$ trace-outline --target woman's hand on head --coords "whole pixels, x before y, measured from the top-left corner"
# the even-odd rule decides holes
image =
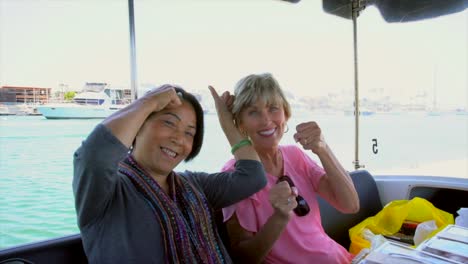
[[[319,154],[321,150],[325,150],[327,145],[323,135],[321,129],[317,123],[313,121],[309,122],[302,123],[296,126],[296,132],[294,136],[295,141],[301,144],[304,149],[308,150],[312,150],[315,154]]]
[[[173,86],[169,84],[165,84],[158,87],[152,89],[147,92],[141,99],[146,100],[154,104],[154,108],[153,112],[157,112],[167,107],[178,106],[182,104],[181,100],[177,94]]]
[[[227,91],[225,91],[220,97],[219,95],[215,89],[211,86],[208,87],[211,93],[214,100],[216,109],[220,123],[224,130],[225,127],[226,129],[226,125],[233,125],[234,123],[232,112],[232,107],[234,100],[234,96],[232,95]]]
[[[286,218],[289,220],[290,216],[292,215],[293,209],[297,207],[296,197],[297,195],[297,190],[293,190],[294,187],[291,188],[287,181],[283,181],[278,183],[271,188],[269,192],[269,200],[276,214]]]

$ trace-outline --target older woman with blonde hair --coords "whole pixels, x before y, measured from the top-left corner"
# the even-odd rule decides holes
[[[239,81],[235,88],[232,110],[236,124],[242,134],[250,139],[264,166],[267,173],[267,186],[248,198],[234,205],[223,209],[224,218],[230,239],[232,255],[242,263],[349,263],[353,256],[340,245],[327,236],[322,227],[319,209],[316,195],[318,194],[340,211],[346,213],[353,213],[359,211],[359,200],[351,179],[333,153],[326,141],[318,124],[312,121],[298,124],[294,132],[290,131],[298,145],[280,145],[281,140],[287,130],[287,122],[291,115],[290,106],[279,85],[272,75],[267,73],[249,75]],[[313,161],[304,151],[310,151],[320,159],[323,168]],[[233,169],[235,160],[229,160],[222,170],[229,171]]]

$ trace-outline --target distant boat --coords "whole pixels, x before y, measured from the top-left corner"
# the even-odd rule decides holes
[[[427,113],[428,116],[441,116],[443,113],[439,111],[435,110],[429,110]]]
[[[427,115],[430,116],[441,116],[443,113],[438,109],[437,104],[437,68],[438,67],[434,66],[433,79],[433,101],[432,105],[427,112]]]
[[[29,116],[37,116],[42,114],[37,111],[37,109],[36,104],[18,104],[14,107],[15,111],[14,109],[16,115]]]
[[[0,104],[0,116],[2,116],[15,115],[15,114],[10,112],[7,106]]]
[[[5,116],[14,115],[23,116],[42,115],[36,111],[38,110],[36,109],[34,104],[12,104],[6,105],[0,104],[0,116]]]
[[[468,117],[468,110],[464,109],[459,109],[461,108],[457,109],[454,111],[456,115],[467,115]]]
[[[360,114],[358,115],[363,116],[370,116],[375,114],[375,112],[367,110],[362,110],[364,111],[359,111]],[[346,116],[351,115],[353,115],[353,117],[355,112],[351,110],[345,110],[344,112]]]
[[[369,116],[374,115],[374,112],[372,111],[365,110],[367,111],[360,111],[360,114],[363,116]]]
[[[71,103],[61,103],[47,104],[37,107],[37,109],[46,119],[103,119],[127,105],[131,100],[125,96],[130,93],[128,89],[121,89],[109,87],[106,83],[86,83],[82,93],[76,95]]]

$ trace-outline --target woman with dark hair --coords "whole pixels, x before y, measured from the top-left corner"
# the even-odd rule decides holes
[[[73,188],[79,225],[85,251],[90,263],[230,263],[231,259],[220,239],[212,214],[213,210],[233,204],[251,195],[265,186],[266,180],[263,168],[255,151],[248,140],[244,139],[235,127],[232,115],[229,110],[232,99],[227,92],[221,96],[210,86],[215,103],[220,123],[229,142],[237,162],[232,172],[213,173],[193,172],[176,173],[172,170],[183,160],[188,161],[194,158],[201,149],[203,137],[203,112],[199,103],[193,95],[176,86],[164,85],[150,91],[127,107],[113,114],[96,127],[74,154],[74,171]]]

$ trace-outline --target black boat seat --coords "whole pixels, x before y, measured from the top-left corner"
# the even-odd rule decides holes
[[[329,236],[348,250],[349,248],[350,242],[348,230],[365,219],[378,213],[382,208],[378,190],[374,179],[368,171],[364,170],[360,170],[349,173],[352,179],[358,194],[360,201],[360,209],[358,213],[352,214],[343,214],[337,210],[320,197],[318,197],[319,206],[321,214],[322,224],[325,231]],[[221,239],[229,252],[230,243],[226,227],[223,221],[222,211],[220,210],[215,212],[215,219]]]
[[[20,264],[22,263],[27,264],[31,263],[38,264],[44,263],[51,264],[61,264],[65,263],[74,264],[84,264],[88,263],[82,246],[81,236],[78,234],[63,237],[20,246],[6,249],[0,251],[0,264]]]
[[[349,173],[352,179],[360,200],[360,211],[354,214],[343,214],[337,210],[320,197],[318,197],[319,206],[321,215],[322,225],[326,233],[333,239],[347,249],[349,249],[350,241],[348,230],[365,219],[378,213],[382,208],[378,190],[374,179],[368,171],[364,170],[359,170]]]

